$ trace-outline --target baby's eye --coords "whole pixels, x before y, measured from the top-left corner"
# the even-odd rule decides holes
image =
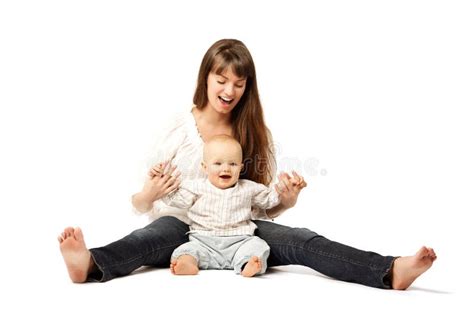
[[[237,163],[233,162],[229,164],[232,166],[237,166]]]
[[[221,162],[214,162],[214,165],[220,166],[221,164]]]

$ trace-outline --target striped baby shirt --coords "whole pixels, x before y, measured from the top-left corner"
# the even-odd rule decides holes
[[[163,202],[170,206],[188,210],[188,216],[191,221],[190,232],[210,236],[253,235],[256,225],[251,221],[253,213],[258,212],[258,209],[266,210],[274,207],[280,203],[279,195],[274,188],[270,188],[264,185],[248,180],[241,179],[232,187],[225,189],[221,189],[216,187],[207,179],[187,180],[183,181],[179,188],[162,199]]]

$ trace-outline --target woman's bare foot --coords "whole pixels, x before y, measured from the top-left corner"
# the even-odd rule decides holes
[[[67,227],[64,231],[58,238],[60,245],[60,249],[68,270],[69,276],[74,283],[82,283],[86,281],[88,274],[92,271],[94,264],[90,253],[85,244],[82,232],[80,228]]]
[[[196,259],[193,256],[189,255],[181,255],[176,259],[171,261],[170,268],[171,272],[176,275],[197,275],[199,270]]]
[[[423,246],[414,256],[398,257],[394,262],[392,272],[392,288],[398,290],[404,290],[408,288],[419,276],[425,272],[430,268],[437,257],[433,249]]]
[[[246,267],[242,270],[241,275],[245,277],[252,277],[256,274],[260,272],[262,268],[262,265],[259,257],[255,256],[251,257],[245,266]]]

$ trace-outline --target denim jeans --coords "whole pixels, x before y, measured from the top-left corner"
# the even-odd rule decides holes
[[[293,228],[266,221],[255,221],[258,227],[254,234],[267,242],[270,247],[270,255],[268,259],[268,267],[293,264],[307,266],[323,274],[338,280],[353,282],[373,287],[384,288],[390,288],[389,272],[395,258],[391,256],[382,256],[376,253],[360,250],[329,240],[322,236],[305,228]],[[141,229],[136,230],[127,236],[104,247],[90,249],[92,257],[98,269],[89,275],[89,280],[107,281],[117,277],[126,275],[143,266],[169,267],[171,255],[175,249],[182,244],[189,241],[187,233],[189,229],[188,225],[174,217],[166,216],[158,219]]]
[[[382,256],[376,253],[361,250],[332,241],[316,233],[305,228],[294,228],[273,223],[266,221],[255,221],[258,227],[255,234],[267,242],[270,247],[270,255],[268,259],[268,267],[293,264],[306,266],[334,279],[362,284],[368,286],[387,289],[391,288],[391,280],[389,274],[395,257],[391,256]]]

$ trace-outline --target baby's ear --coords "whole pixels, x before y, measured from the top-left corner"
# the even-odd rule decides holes
[[[201,163],[201,167],[204,172],[208,171],[207,170],[207,166],[203,160]]]

